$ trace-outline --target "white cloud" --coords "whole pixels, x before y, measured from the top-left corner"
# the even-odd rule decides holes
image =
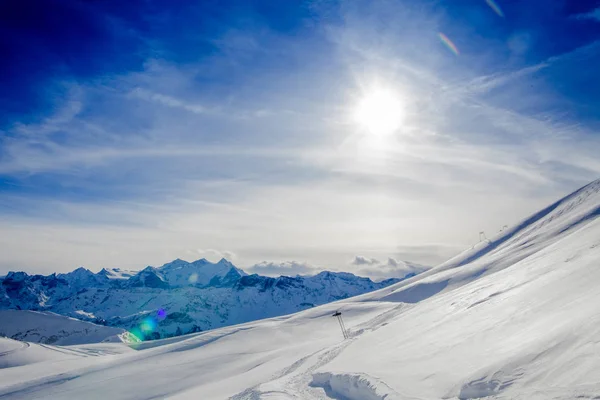
[[[419,274],[429,269],[431,267],[399,260],[389,257],[386,262],[380,262],[375,259],[369,259],[357,256],[352,264],[359,267],[358,269],[350,271],[361,276],[367,276],[377,281],[392,278],[403,278],[410,274]],[[355,263],[359,259],[367,262],[359,263]]]
[[[372,258],[368,258],[360,256],[356,256],[352,262],[352,264],[357,265],[371,265],[378,264],[381,262],[376,259]]]
[[[249,273],[255,273],[261,275],[277,277],[280,276],[313,275],[321,270],[307,263],[295,261],[271,262],[264,261],[244,269]]]
[[[398,261],[392,258],[388,258],[387,265],[389,265],[391,267],[398,267]]]

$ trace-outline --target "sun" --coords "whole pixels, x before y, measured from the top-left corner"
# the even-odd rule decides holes
[[[370,133],[374,135],[388,135],[395,132],[401,125],[404,119],[404,105],[397,93],[389,89],[381,88],[377,88],[368,92],[358,103],[354,112],[354,118],[356,122]]]

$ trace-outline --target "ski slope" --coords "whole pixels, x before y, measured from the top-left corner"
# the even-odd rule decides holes
[[[600,218],[600,181],[595,181],[493,238],[429,271],[385,289],[289,315],[181,337],[141,343],[132,352],[95,356],[78,346],[64,347],[82,356],[33,363],[0,370],[0,399],[73,399],[136,399],[159,398],[190,399],[458,399],[481,398],[514,399],[600,399]],[[338,324],[331,315],[340,309],[351,338],[344,341]],[[17,343],[10,343],[12,354],[28,353]]]

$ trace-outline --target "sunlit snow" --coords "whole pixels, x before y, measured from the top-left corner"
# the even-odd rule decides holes
[[[131,351],[92,354],[90,347],[73,346],[44,349],[44,356],[26,358],[40,350],[27,343],[1,340],[0,359],[7,356],[24,360],[17,366],[0,371],[0,398],[101,399],[175,398],[180,399],[458,399],[477,398],[530,399],[590,399],[600,397],[600,267],[600,181],[596,181],[476,247],[425,273],[382,290],[286,316],[247,323],[206,332],[134,345]],[[338,323],[332,314],[341,311],[350,339],[344,340]],[[110,344],[129,351],[126,344]]]

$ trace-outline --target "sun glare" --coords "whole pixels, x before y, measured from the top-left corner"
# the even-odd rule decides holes
[[[404,107],[398,95],[391,90],[381,88],[373,90],[365,95],[359,102],[354,113],[354,117],[356,122],[372,134],[377,135],[387,135],[392,133],[398,129],[403,122],[404,114]]]

